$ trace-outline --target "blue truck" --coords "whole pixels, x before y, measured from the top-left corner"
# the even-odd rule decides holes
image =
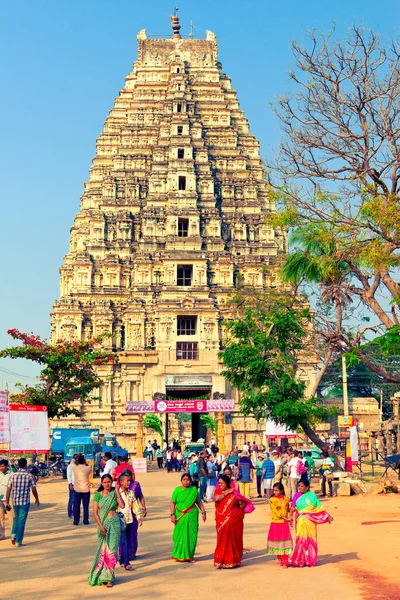
[[[113,459],[120,456],[124,456],[128,454],[127,450],[123,449],[113,435],[106,431],[100,443],[100,433],[98,428],[82,429],[84,428],[56,428],[52,430],[52,442],[51,446],[52,454],[63,459],[63,475],[66,479],[66,468],[70,462],[74,454],[84,454],[87,460],[93,467],[93,471],[95,475],[99,475],[102,457],[102,453],[109,451],[112,455]]]
[[[89,437],[99,438],[100,433],[98,428],[54,428],[51,433],[52,437],[51,444],[51,451],[54,456],[63,458],[64,456],[66,443],[72,438]]]
[[[101,445],[98,437],[92,436],[81,436],[69,438],[65,445],[64,456],[64,465],[67,467],[75,454],[83,454],[85,457],[87,462],[92,468],[92,472],[94,476],[100,474],[100,469],[102,457],[101,449]]]

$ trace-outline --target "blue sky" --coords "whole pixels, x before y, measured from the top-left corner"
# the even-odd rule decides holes
[[[15,0],[0,4],[0,48],[1,64],[0,91],[1,237],[0,348],[10,342],[5,330],[14,327],[48,337],[51,305],[58,296],[58,270],[68,249],[69,230],[79,206],[79,200],[95,149],[95,140],[137,54],[136,33],[144,27],[149,34],[168,34],[170,30],[169,16],[175,5],[164,0],[151,0],[146,3],[132,0]],[[253,132],[260,139],[263,155],[272,153],[279,140],[279,129],[269,104],[289,87],[287,70],[292,63],[290,41],[305,39],[306,30],[316,27],[327,31],[334,21],[341,35],[354,23],[373,28],[385,37],[399,36],[400,4],[394,0],[339,0],[334,2],[323,0],[288,0],[284,3],[269,1],[183,0],[179,3],[182,34],[189,34],[189,21],[193,22],[195,35],[203,36],[207,28],[216,32],[223,69],[230,76]],[[0,367],[28,377],[36,374],[35,366],[25,362],[0,360]],[[0,370],[0,383],[7,381],[11,388],[16,381],[31,381]]]

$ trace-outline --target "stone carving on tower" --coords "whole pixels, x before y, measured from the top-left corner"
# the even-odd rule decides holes
[[[268,218],[275,206],[269,194],[257,139],[252,134],[229,78],[218,61],[216,36],[208,30],[205,39],[182,38],[176,13],[172,19],[173,35],[170,39],[147,38],[145,29],[138,33],[138,57],[105,122],[104,128],[98,139],[89,177],[85,183],[79,210],[71,230],[70,249],[60,270],[60,299],[55,302],[52,312],[53,338],[84,339],[106,332],[111,334],[105,343],[119,355],[118,365],[100,367],[101,375],[114,377],[104,385],[101,401],[92,401],[85,414],[92,424],[120,435],[130,435],[136,432],[135,417],[125,414],[125,401],[151,401],[155,393],[165,394],[168,378],[181,376],[208,382],[209,390],[230,396],[232,392],[221,374],[222,366],[218,358],[223,321],[228,315],[227,298],[240,275],[246,284],[259,288],[273,283],[265,277],[266,270],[286,246],[285,237],[271,229]]]

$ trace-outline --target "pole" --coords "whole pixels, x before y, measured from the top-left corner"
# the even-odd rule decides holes
[[[220,454],[223,454],[225,451],[225,443],[224,438],[225,434],[224,427],[224,416],[223,412],[218,412],[217,415],[217,421],[218,425],[217,430],[217,434],[218,446]]]
[[[143,456],[143,425],[142,423],[143,419],[143,415],[139,413],[138,417],[136,435],[136,454],[137,458],[142,458]]]
[[[349,416],[348,392],[347,380],[347,377],[346,358],[344,354],[342,356],[342,375],[343,391],[343,395],[344,415],[345,417]]]
[[[169,416],[167,412],[165,414],[165,438],[167,447],[168,449],[169,443],[169,432],[168,434],[169,428]]]

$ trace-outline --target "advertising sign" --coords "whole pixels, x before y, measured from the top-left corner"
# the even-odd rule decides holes
[[[287,429],[285,425],[280,424],[276,424],[273,420],[267,420],[266,425],[266,438],[291,438],[296,437],[296,433]]]
[[[137,473],[146,473],[147,471],[147,459],[145,458],[133,458],[131,462],[132,462],[132,466],[136,474]]]
[[[8,391],[0,391],[0,446],[9,444],[10,440],[10,425],[9,414],[8,395]]]
[[[47,453],[49,449],[49,431],[47,406],[24,405],[10,404],[10,426],[11,432],[10,453],[27,453],[34,452]]]
[[[341,427],[352,427],[353,425],[353,417],[351,416],[338,416],[338,426]]]
[[[9,392],[7,391],[0,391],[0,407],[5,406],[9,407],[8,406],[8,398]]]

